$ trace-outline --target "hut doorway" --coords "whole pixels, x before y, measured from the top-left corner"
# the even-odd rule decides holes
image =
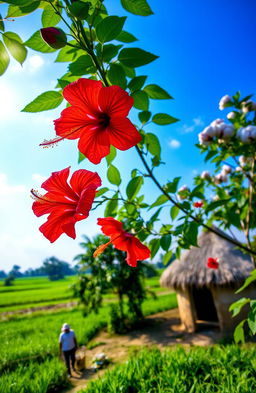
[[[206,287],[199,288],[193,287],[192,290],[192,295],[194,303],[197,319],[198,320],[217,323],[219,322],[216,309],[211,291]]]

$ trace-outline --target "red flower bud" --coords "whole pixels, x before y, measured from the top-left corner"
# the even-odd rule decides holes
[[[199,202],[194,202],[193,205],[195,208],[201,208],[203,205],[203,201],[197,201]]]
[[[207,261],[207,267],[213,269],[218,269],[219,265],[218,258],[215,258],[209,257]]]
[[[52,48],[55,49],[59,49],[65,46],[67,42],[67,38],[65,33],[64,32],[64,31],[59,28],[52,27],[48,27],[46,28],[42,28],[40,31],[42,39]]]

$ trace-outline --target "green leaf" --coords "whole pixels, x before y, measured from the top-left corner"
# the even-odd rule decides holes
[[[102,55],[103,61],[108,63],[112,58],[116,57],[120,49],[121,47],[122,49],[122,45],[106,44],[108,45],[104,45],[102,51]]]
[[[234,339],[236,344],[240,343],[239,342],[243,343],[245,342],[244,329],[244,324],[246,321],[247,320],[242,320],[236,327],[234,333]]]
[[[86,159],[87,158],[83,155],[84,154],[79,151],[78,154],[78,164],[82,162],[82,161]]]
[[[242,298],[232,304],[231,305],[229,308],[230,313],[231,312],[233,311],[232,317],[234,317],[238,315],[243,307],[250,302],[250,299],[248,298]]]
[[[153,14],[152,10],[151,9],[146,0],[121,0],[121,3],[124,9],[133,14],[143,16],[148,16]]]
[[[137,41],[137,39],[134,35],[130,33],[125,31],[121,31],[121,33],[116,37],[116,41],[117,40],[121,42],[127,43],[131,43]]]
[[[8,12],[6,18],[15,17],[20,17],[28,14],[34,11],[39,7],[40,3],[40,1],[34,1],[29,4],[24,6],[14,5],[10,5],[8,8]]]
[[[121,64],[125,72],[126,76],[130,78],[134,78],[136,74],[134,69],[132,68],[127,67],[122,64]]]
[[[145,86],[144,91],[146,91],[146,92],[151,99],[171,99],[174,98],[170,96],[168,92],[167,92],[163,89],[157,85],[155,84],[152,84]]]
[[[210,150],[207,154],[205,158],[204,159],[205,163],[206,162],[216,155],[218,153],[217,149],[216,151]]]
[[[194,246],[197,246],[198,228],[198,224],[193,221],[191,222],[189,222],[185,229],[184,234],[187,241],[189,241],[190,244]]]
[[[149,99],[147,95],[144,91],[138,90],[140,91],[136,91],[130,95],[133,97],[134,101],[134,102],[133,106],[137,109],[147,111],[149,106]]]
[[[63,99],[63,98],[62,94],[56,91],[46,91],[38,96],[23,109],[22,112],[37,112],[44,111],[56,108],[57,107],[62,103]]]
[[[17,5],[23,7],[28,5],[34,0],[7,0],[6,3],[14,5]]]
[[[250,312],[249,312],[247,321],[250,329],[253,335],[255,335],[256,333],[256,300],[251,300],[250,305]]]
[[[90,73],[93,68],[94,70],[94,66],[90,56],[88,55],[82,55],[76,60],[70,64],[68,68],[71,73],[76,76],[81,76]]]
[[[180,211],[180,209],[176,206],[174,204],[170,210],[170,215],[173,221],[174,219],[175,221],[175,219],[178,215]]]
[[[56,13],[51,5],[47,5],[44,9],[41,17],[42,25],[44,28],[47,27],[53,27],[57,25],[60,21],[61,20],[61,16],[57,14]],[[61,12],[61,8],[60,8],[57,10]]]
[[[3,75],[6,70],[8,67],[10,60],[9,55],[3,43],[0,40],[0,75]]]
[[[166,195],[162,194],[164,195],[160,195],[153,204],[152,203],[149,209],[152,209],[154,207],[159,206],[165,203],[169,200]]]
[[[182,177],[175,177],[172,182],[168,182],[166,186],[166,191],[169,193],[176,193],[177,191],[178,185],[181,178]]]
[[[112,63],[107,74],[107,76],[111,84],[120,86],[121,88],[125,89],[127,84],[126,77],[125,73],[121,65],[113,63]]]
[[[171,250],[169,251],[164,255],[163,260],[163,264],[166,265],[170,260],[172,257],[173,253]]]
[[[56,51],[57,50],[50,47],[50,46],[45,43],[41,36],[40,31],[36,31],[24,44],[28,47],[34,50],[44,53],[48,53]]]
[[[139,112],[138,116],[140,121],[141,121],[141,123],[145,124],[148,120],[149,122],[149,120],[151,116],[151,112],[147,111],[142,111],[144,112]]]
[[[1,14],[0,15],[0,29],[1,31],[5,31],[4,24],[3,19],[2,21],[3,18]]]
[[[84,51],[83,51],[79,49],[73,48],[67,45],[65,46],[59,50],[57,57],[55,60],[55,62],[72,62],[76,60],[79,57],[84,54]],[[69,41],[69,43],[74,44],[75,44],[75,41],[71,40],[73,41]]]
[[[126,194],[129,200],[130,200],[134,199],[136,195],[137,195],[141,188],[144,182],[144,180],[142,176],[137,176],[133,178],[129,181],[129,182],[126,188]]]
[[[104,216],[106,217],[110,216],[111,217],[115,217],[117,213],[118,205],[118,193],[117,193],[113,195],[112,199],[107,202],[106,207],[104,212]]]
[[[116,149],[115,147],[111,145],[110,148],[110,152],[106,157],[107,164],[110,165],[112,161],[113,161],[116,156],[117,152],[116,154]]]
[[[129,88],[131,92],[133,92],[137,90],[140,90],[143,86],[147,78],[147,76],[139,76],[135,77],[129,82],[128,87]]]
[[[119,170],[114,166],[111,163],[107,171],[107,177],[110,183],[111,183],[118,186],[121,184],[121,178]]]
[[[180,120],[171,116],[167,114],[163,113],[159,113],[155,115],[154,115],[152,119],[153,122],[159,125],[166,125],[174,123]]]
[[[118,60],[126,66],[131,68],[138,67],[142,66],[151,62],[158,58],[159,57],[155,55],[143,50],[139,48],[125,48],[120,51],[118,58]]]
[[[155,239],[151,239],[149,243],[149,247],[151,251],[151,258],[152,260],[158,251],[160,247],[160,239],[154,238]]]
[[[256,269],[255,269],[250,272],[250,276],[246,279],[242,287],[237,290],[236,293],[240,293],[241,292],[247,287],[254,281],[256,280]]]
[[[90,5],[90,3],[86,2],[78,1],[78,0],[69,5],[69,10],[71,14],[79,20],[84,20],[88,16]]]
[[[116,38],[121,32],[126,19],[126,17],[111,16],[107,16],[109,17],[104,18],[101,22],[97,24],[96,29],[96,34],[100,42],[102,43],[110,41]]]
[[[145,143],[149,152],[154,156],[160,157],[161,153],[161,146],[159,141],[156,135],[152,133],[147,133],[145,136]]]
[[[172,239],[171,235],[163,235],[160,240],[160,244],[161,248],[165,251],[168,251],[171,244]]]
[[[9,51],[15,60],[16,60],[22,65],[26,58],[27,54],[27,50],[23,44],[21,38],[15,33],[11,32],[7,32],[3,34],[3,39],[6,46]]]
[[[106,187],[101,187],[103,188],[98,189],[96,193],[96,197],[98,197],[102,195],[108,191],[110,189]]]
[[[232,199],[230,198],[227,199],[214,201],[209,204],[208,205],[205,209],[205,213],[207,213],[211,211],[216,209],[217,208],[226,204],[227,203]]]

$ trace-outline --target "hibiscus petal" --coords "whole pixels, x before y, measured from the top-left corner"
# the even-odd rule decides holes
[[[63,94],[64,98],[72,105],[82,108],[85,112],[89,113],[93,113],[98,110],[98,96],[100,91],[102,87],[102,82],[89,79],[81,78],[76,81],[71,83],[63,89]]]
[[[94,128],[90,127],[86,127],[83,132],[78,143],[78,147],[79,151],[85,155],[91,162],[95,164],[99,164],[102,158],[108,155],[110,151],[110,145],[108,133],[104,130],[98,130]]]
[[[137,267],[137,258],[133,250],[134,249],[131,249],[127,251],[127,255],[126,260],[127,264],[132,267]]]
[[[137,260],[144,260],[150,257],[150,249],[146,246],[140,242],[140,240],[135,237],[134,236],[131,240],[131,248],[135,254],[137,258]]]
[[[50,214],[46,222],[42,225],[41,225],[39,229],[48,240],[52,243],[56,241],[64,232],[63,228],[63,224],[67,223],[70,219],[72,223],[73,221],[73,212],[66,212],[64,216],[64,214]],[[71,237],[75,238],[76,237],[71,236]]]
[[[65,195],[71,198],[72,199],[76,199],[76,195],[68,184],[67,181],[69,174],[70,170],[70,166],[60,171],[53,172],[49,178],[47,180],[42,183],[41,187],[48,191],[55,194],[55,197],[60,194],[61,195]]]
[[[77,213],[81,213],[87,217],[89,216],[89,213],[92,206],[93,201],[95,197],[96,192],[96,188],[87,188],[89,189],[85,189],[82,193],[76,210]]]
[[[102,227],[101,229],[103,233],[107,236],[115,236],[123,232],[123,227],[122,223],[118,221],[111,217],[108,217],[104,218],[98,218],[97,223],[99,225]]]
[[[111,118],[111,122],[107,129],[109,136],[110,144],[122,151],[126,150],[134,146],[141,141],[142,138],[140,134],[128,118]]]
[[[80,196],[83,190],[91,185],[95,188],[99,187],[101,184],[101,180],[99,176],[96,172],[93,172],[83,169],[74,172],[70,180],[70,184],[73,190]]]
[[[122,117],[126,117],[130,110],[133,105],[134,100],[128,93],[118,86],[112,86],[108,87],[104,87],[100,90],[98,100],[100,108],[102,112],[107,114],[111,117],[113,116]]]
[[[78,107],[68,107],[63,110],[59,119],[54,120],[56,135],[60,136],[64,138],[73,140],[79,138],[84,131],[84,127],[90,125],[92,121],[82,109]]]
[[[48,214],[56,212],[63,212],[63,213],[68,210],[72,210],[74,213],[76,208],[76,204],[75,203],[71,203],[48,201],[44,200],[40,201],[38,200],[33,203],[32,208],[33,211],[36,216],[39,217],[45,214]]]

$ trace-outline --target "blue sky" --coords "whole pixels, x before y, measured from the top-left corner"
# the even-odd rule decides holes
[[[256,3],[252,0],[221,0],[210,1],[198,0],[170,1],[148,0],[155,14],[145,18],[132,15],[125,12],[116,0],[105,0],[110,14],[129,16],[124,27],[140,40],[130,46],[138,46],[159,56],[158,60],[147,66],[138,68],[137,75],[149,75],[146,83],[156,83],[165,88],[175,99],[164,101],[154,101],[151,109],[155,112],[165,112],[180,119],[179,123],[165,127],[149,126],[148,131],[156,132],[162,141],[163,160],[167,164],[158,168],[157,175],[163,181],[182,175],[182,184],[191,184],[194,174],[200,172],[205,168],[202,157],[194,146],[197,141],[197,134],[211,121],[218,117],[225,117],[226,113],[220,112],[218,108],[219,99],[226,94],[234,94],[238,89],[245,95],[255,92],[255,78],[256,60],[254,46],[256,27],[254,20],[256,8]],[[43,54],[30,50],[28,57],[22,68],[13,61],[5,75],[0,78],[1,155],[0,160],[0,214],[1,218],[0,237],[1,268],[8,270],[15,262],[24,268],[39,266],[44,258],[54,255],[70,262],[75,255],[80,252],[79,243],[82,234],[92,235],[98,232],[95,220],[102,212],[93,212],[88,220],[77,223],[77,240],[69,239],[64,235],[52,245],[39,233],[38,228],[45,218],[39,219],[33,216],[29,191],[31,187],[40,188],[43,179],[49,176],[51,172],[71,165],[73,170],[77,169],[77,157],[76,142],[65,141],[52,149],[41,149],[38,145],[44,139],[51,138],[54,134],[52,120],[58,118],[61,109],[33,114],[19,112],[25,105],[45,90],[53,90],[57,78],[66,72],[67,63],[52,63],[57,54]],[[40,27],[40,11],[31,15],[6,24],[6,30],[14,30],[25,40]],[[133,150],[126,152],[119,152],[116,164],[126,178],[133,167],[141,166]],[[104,161],[100,166],[84,163],[79,166],[93,171],[97,170],[106,185]],[[157,190],[147,181],[145,191],[152,202],[157,195]],[[6,7],[0,4],[0,13],[4,16]]]

